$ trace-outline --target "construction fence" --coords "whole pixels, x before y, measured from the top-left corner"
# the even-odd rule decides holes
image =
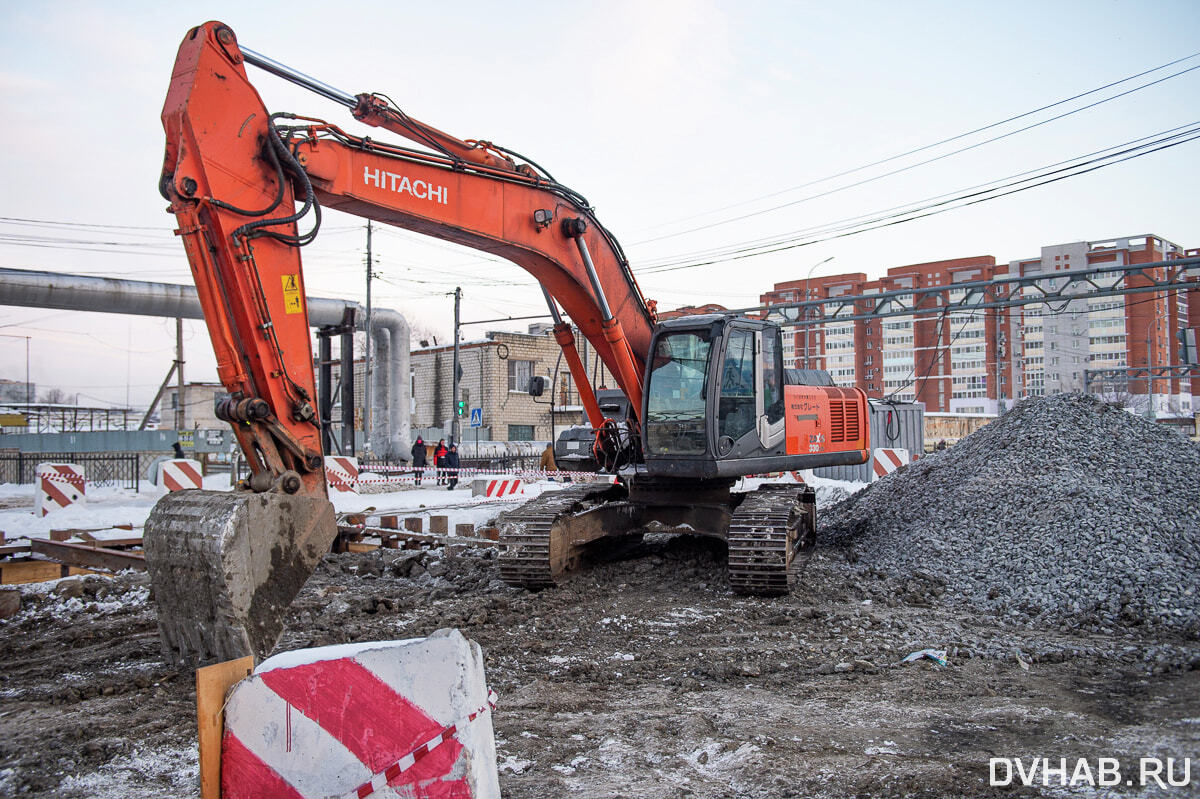
[[[38,453],[33,452],[0,452],[0,483],[31,484],[36,483],[36,466],[43,462],[73,463],[84,467],[88,485],[119,487],[138,490],[141,471],[142,456],[137,453],[120,454],[64,452]]]

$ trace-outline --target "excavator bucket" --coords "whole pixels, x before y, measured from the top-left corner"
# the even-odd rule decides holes
[[[242,491],[226,492],[191,490],[168,494],[157,503],[146,522],[144,538],[145,556],[157,605],[161,640],[168,659],[189,664],[224,661],[251,655],[260,660],[270,652],[281,633],[286,610],[324,554],[328,551],[337,532],[333,505],[323,497]]]

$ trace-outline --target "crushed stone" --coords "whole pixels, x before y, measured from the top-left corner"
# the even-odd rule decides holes
[[[1122,626],[1169,630],[1189,638],[1200,638],[1200,447],[1175,432],[1084,394],[1064,394],[1026,401],[951,447],[903,468],[821,513],[820,545],[842,547],[851,562],[901,580],[907,591],[966,603],[1007,619],[1108,632]]]

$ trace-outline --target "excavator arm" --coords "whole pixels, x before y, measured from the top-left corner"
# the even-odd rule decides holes
[[[653,308],[643,298],[616,240],[602,227],[583,198],[529,164],[517,164],[506,152],[485,142],[462,141],[407,116],[377,94],[345,95],[238,45],[231,28],[212,21],[192,31],[182,44],[163,117],[169,140],[161,185],[182,225],[198,285],[219,322],[210,325],[225,385],[270,386],[268,404],[287,428],[286,415],[308,424],[312,383],[293,378],[302,368],[285,362],[307,346],[302,291],[297,295],[302,308],[271,328],[275,340],[261,329],[274,304],[294,302],[276,289],[292,277],[301,284],[296,221],[312,209],[314,224],[319,224],[319,207],[333,208],[498,255],[526,269],[545,289],[555,318],[561,305],[638,408],[641,402],[643,373],[655,322]],[[395,132],[430,149],[423,151],[356,136],[324,121],[268,112],[245,74],[247,59],[349,105],[358,120]],[[577,355],[569,326],[559,320],[556,330],[591,421],[598,427],[602,418]],[[219,303],[222,287],[234,294],[223,309]],[[305,430],[290,429],[300,442]],[[292,214],[296,198],[306,204]],[[281,325],[294,321],[283,338]]]
[[[492,253],[524,267],[543,287],[565,353],[590,421],[598,428],[605,424],[559,305],[588,339],[635,408],[641,408],[643,375],[654,332],[654,308],[644,300],[616,240],[597,222],[586,200],[534,166],[517,163],[508,152],[487,143],[460,140],[410,118],[378,94],[351,96],[301,76],[301,82],[348,107],[360,121],[403,135],[429,149],[419,150],[356,136],[321,120],[269,112],[245,73],[247,60],[296,81],[299,74],[240,46],[232,29],[213,21],[189,31],[180,47],[162,115],[167,144],[159,189],[176,217],[215,351],[219,378],[230,395],[216,411],[232,425],[253,475],[235,492],[186,492],[161,499],[147,523],[146,557],[154,584],[164,647],[186,661],[267,654],[281,631],[283,613],[335,536],[334,513],[326,494],[300,249],[317,235],[322,205]]]

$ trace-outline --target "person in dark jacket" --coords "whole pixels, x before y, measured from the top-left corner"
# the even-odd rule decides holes
[[[448,490],[453,490],[458,483],[459,477],[460,460],[456,444],[452,444],[444,457],[445,466],[449,483]]]
[[[427,457],[427,452],[426,445],[422,438],[418,436],[411,449],[413,471],[415,480],[415,485],[420,486],[423,472],[426,465]]]
[[[434,455],[434,461],[437,486],[445,484],[444,464],[445,456],[448,451],[444,439],[439,439]]]
[[[180,441],[177,441],[172,444],[174,456],[177,459],[185,459],[186,455],[182,449]]]

